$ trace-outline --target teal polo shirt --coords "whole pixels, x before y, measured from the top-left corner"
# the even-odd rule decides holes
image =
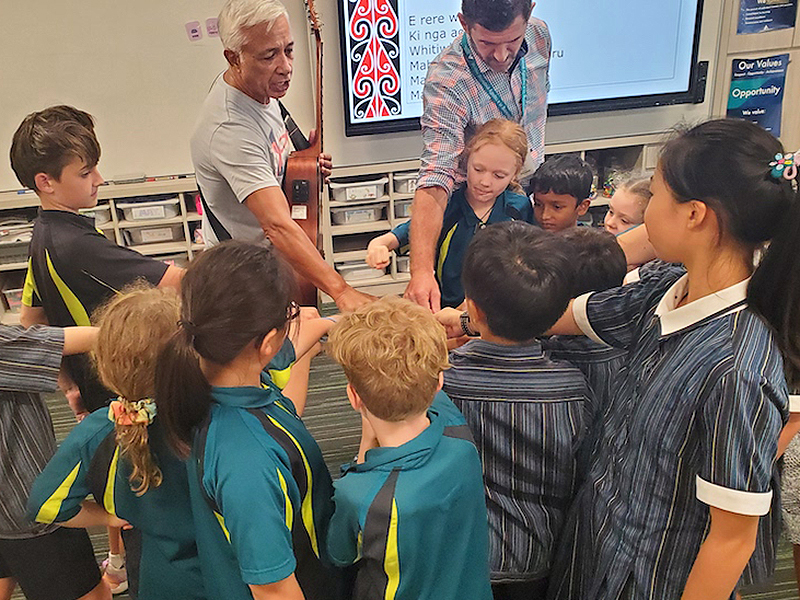
[[[91,493],[108,512],[126,520],[142,533],[142,542],[139,587],[139,597],[154,600],[202,600],[213,597],[205,593],[195,539],[195,530],[189,498],[189,488],[185,463],[174,456],[167,446],[165,434],[157,417],[148,428],[150,449],[163,474],[163,483],[138,497],[131,489],[129,479],[131,471],[129,462],[122,458],[116,444],[113,424],[108,418],[108,408],[101,408],[92,413],[77,425],[61,445],[55,455],[33,485],[28,503],[28,514],[33,521],[61,523],[79,514],[81,502]]]
[[[335,509],[328,536],[328,551],[335,564],[345,566],[358,562],[353,600],[370,600],[388,598],[395,600],[488,600],[492,598],[489,580],[487,515],[480,459],[462,415],[444,393],[439,392],[428,412],[431,424],[414,439],[398,447],[377,448],[368,451],[363,464],[351,463],[344,468],[344,475],[335,485]]]
[[[212,389],[213,402],[208,422],[198,430],[188,465],[190,490],[197,531],[197,540],[203,574],[210,597],[231,600],[252,599],[248,586],[275,583],[295,573],[306,600],[336,598],[337,586],[332,571],[323,565],[327,527],[332,510],[332,483],[320,450],[296,413],[293,404],[272,385],[260,387],[216,387]]]
[[[442,306],[458,307],[464,302],[464,296],[461,275],[464,257],[468,246],[479,227],[480,221],[466,200],[466,188],[462,186],[453,192],[445,210],[441,232],[437,247],[435,273],[440,285]],[[498,196],[486,222],[487,225],[506,221],[519,220],[529,223],[535,223],[532,205],[529,197],[507,190]],[[400,253],[406,252],[410,241],[410,220],[391,230],[398,240]]]

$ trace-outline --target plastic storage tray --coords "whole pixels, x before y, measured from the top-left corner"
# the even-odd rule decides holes
[[[377,278],[385,275],[385,270],[381,269],[373,269],[368,265],[361,261],[352,261],[343,263],[336,265],[336,269],[342,276],[346,282],[351,282],[360,281]]]
[[[334,224],[342,225],[374,222],[380,220],[383,214],[383,211],[386,205],[380,204],[365,206],[351,207],[341,207],[331,208],[331,217]]]
[[[395,218],[407,218],[411,216],[411,208],[413,200],[410,199],[406,200],[397,200],[394,202],[395,210]]]
[[[27,262],[28,256],[29,244],[24,242],[0,242],[0,264],[19,263]]]
[[[394,191],[397,193],[407,194],[415,192],[417,184],[418,172],[410,172],[408,173],[397,173],[393,175],[394,187]]]
[[[124,219],[132,221],[138,221],[171,218],[180,215],[179,203],[180,199],[176,196],[173,197],[151,202],[140,202],[118,203],[116,206],[123,211]]]
[[[368,200],[383,197],[386,193],[386,185],[388,182],[388,177],[382,177],[378,179],[354,182],[337,182],[331,181],[329,185],[334,201],[347,201]]]
[[[396,258],[396,264],[397,272],[405,273],[410,272],[410,257],[406,256],[400,256]]]
[[[129,245],[133,245],[176,241],[183,237],[183,223],[177,223],[168,225],[149,227],[125,228],[124,234]]]
[[[91,208],[79,210],[80,214],[92,217],[94,217],[95,225],[101,225],[111,221],[110,206],[107,204],[103,204]]]
[[[3,278],[2,287],[2,293],[6,309],[12,312],[19,312],[21,308],[23,289],[23,275],[20,273],[9,273]]]

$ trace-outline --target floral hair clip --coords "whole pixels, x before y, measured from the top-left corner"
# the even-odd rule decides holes
[[[153,399],[147,398],[130,403],[124,401],[121,397],[111,402],[109,406],[108,419],[118,425],[129,426],[140,424],[150,425],[156,415],[156,405]]]
[[[800,151],[793,153],[788,153],[784,154],[778,153],[775,156],[775,161],[768,163],[772,167],[771,176],[776,179],[783,178],[787,180],[794,180],[798,174],[798,169],[797,164],[800,159]]]

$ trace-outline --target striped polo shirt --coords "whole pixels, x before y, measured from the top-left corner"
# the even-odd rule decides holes
[[[63,329],[37,326],[25,330],[21,327],[0,325],[0,538],[7,539],[31,538],[51,532],[56,528],[51,525],[36,524],[26,519],[26,501],[34,480],[54,453],[56,445],[52,422],[47,408],[39,393],[56,391],[64,340]]]
[[[336,599],[339,591],[335,576],[324,565],[326,532],[332,509],[332,482],[319,448],[295,412],[293,404],[272,385],[260,387],[213,387],[210,420],[198,430],[189,462],[189,485],[202,572],[209,597],[230,600],[250,600],[252,596],[248,586],[275,583],[294,573],[307,600]]]
[[[29,251],[30,255],[22,302],[27,306],[42,307],[50,325],[62,327],[77,325],[90,325],[90,317],[96,308],[125,286],[141,279],[157,286],[167,269],[166,264],[115,244],[96,229],[93,218],[75,213],[55,210],[40,210],[34,225]],[[105,404],[112,395],[100,384],[86,354],[64,357],[64,362],[78,387],[87,410],[91,411]]]
[[[509,582],[542,579],[548,576],[554,551],[569,507],[578,485],[577,459],[592,411],[591,393],[584,377],[576,367],[566,362],[547,358],[538,340],[528,345],[508,346],[475,339],[450,354],[452,367],[444,372],[444,389],[462,412],[473,434],[481,458],[489,519],[491,576],[493,582]]]
[[[328,537],[329,554],[335,563],[346,566],[358,561],[353,600],[491,600],[487,554],[487,523],[480,464],[474,444],[463,418],[444,393],[439,392],[427,413],[431,424],[415,438],[400,446],[377,448],[367,451],[364,463],[345,465],[343,477],[335,484],[335,510]]]
[[[531,201],[527,196],[506,189],[497,197],[488,217],[484,219],[483,225],[466,199],[466,186],[461,186],[452,195],[445,210],[441,232],[437,245],[435,273],[441,289],[441,306],[459,307],[464,301],[464,292],[461,279],[464,257],[470,242],[480,227],[495,223],[518,220],[535,223]],[[410,221],[406,221],[392,230],[399,243],[398,253],[407,253],[410,240]]]
[[[747,280],[680,307],[688,285],[688,275],[678,277],[653,278],[612,290],[580,297],[572,305],[577,323],[591,339],[629,350],[610,408],[603,413],[601,443],[596,446],[586,479],[574,504],[556,557],[551,584],[552,599],[615,599],[621,596],[652,600],[680,597],[710,522],[709,506],[742,515],[763,515],[770,511],[777,439],[788,414],[788,396],[782,358],[767,325],[745,306]]]
[[[108,512],[128,521],[142,534],[142,544],[138,591],[139,597],[154,600],[206,600],[197,551],[185,463],[177,458],[168,447],[165,434],[157,418],[148,428],[148,446],[164,477],[160,486],[151,486],[146,493],[139,495],[132,491],[130,482],[131,464],[122,456],[116,443],[114,425],[108,418],[108,409],[102,407],[83,419],[67,437],[33,486],[28,504],[28,512],[32,520],[48,523],[61,523],[73,517],[81,510],[81,504],[90,493]]]

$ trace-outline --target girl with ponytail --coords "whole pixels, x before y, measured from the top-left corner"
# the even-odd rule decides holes
[[[576,298],[552,333],[587,335],[599,342],[628,350],[628,360],[615,381],[616,392],[599,423],[601,440],[588,466],[586,480],[571,510],[551,576],[549,599],[646,599],[721,600],[730,597],[754,548],[759,518],[775,508],[776,491],[771,486],[776,460],[797,428],[798,419],[791,416],[786,378],[795,387],[800,380],[800,205],[798,201],[796,155],[787,154],[773,136],[750,122],[723,119],[700,124],[665,144],[651,186],[653,194],[645,213],[647,232],[660,260],[685,264],[686,271]],[[760,264],[754,268],[756,250],[763,252]]]
[[[332,510],[332,484],[320,450],[301,421],[294,406],[262,372],[282,348],[289,323],[299,314],[293,301],[294,275],[274,248],[230,240],[207,250],[190,265],[180,287],[182,303],[178,330],[161,353],[155,382],[160,418],[167,427],[174,450],[188,459],[189,482],[203,574],[209,596],[228,600],[270,598],[336,598],[337,589],[329,570],[322,563],[327,526]]]
[[[138,583],[131,580],[131,588],[142,598],[157,600],[206,599],[197,553],[185,463],[176,457],[168,447],[165,432],[154,399],[154,376],[159,352],[176,331],[179,314],[179,299],[173,291],[140,286],[124,290],[96,312],[93,319],[99,326],[95,362],[102,383],[119,395],[107,408],[98,409],[79,423],[62,444],[54,457],[34,484],[29,501],[29,515],[40,522],[63,522],[95,506],[88,504],[81,508],[89,492],[105,510],[86,515],[83,525],[103,524],[107,515],[127,521],[142,535]],[[132,545],[125,536],[129,554],[128,567],[137,561],[130,559]]]

